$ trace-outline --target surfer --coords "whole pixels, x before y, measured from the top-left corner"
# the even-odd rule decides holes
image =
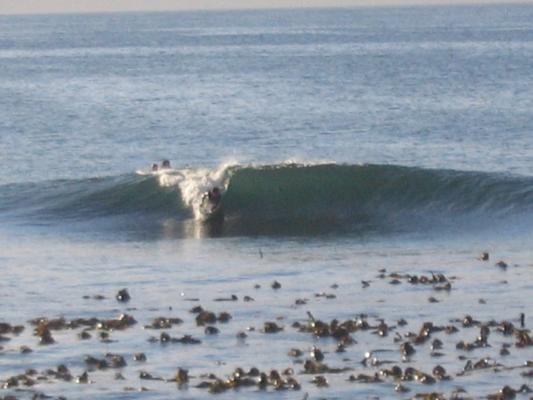
[[[210,214],[211,213],[217,209],[220,204],[221,200],[221,193],[219,188],[218,187],[214,187],[214,188],[206,192],[202,197],[202,207],[207,210]]]
[[[213,209],[216,208],[219,204],[221,200],[221,193],[218,187],[214,187],[212,190],[208,191],[208,199],[211,204]]]
[[[165,160],[162,161],[161,169],[169,169],[171,168],[170,161],[165,159]]]
[[[214,187],[205,193],[202,198],[199,210],[200,215],[202,221],[223,221],[223,211],[221,202],[222,198],[222,193],[218,187]]]
[[[159,168],[158,166],[159,165],[155,163],[153,164],[152,165],[152,170],[153,172],[157,172]]]

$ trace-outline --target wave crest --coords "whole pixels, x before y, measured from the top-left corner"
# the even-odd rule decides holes
[[[395,230],[405,228],[419,230],[467,217],[485,220],[519,215],[530,217],[533,213],[533,178],[476,172],[415,168],[391,165],[303,164],[283,164],[260,166],[246,166],[229,163],[212,170],[206,168],[171,170],[157,173],[133,174],[104,178],[1,186],[0,212],[34,218],[89,220],[94,217],[161,218],[183,221],[198,219],[200,199],[203,193],[216,185],[224,189],[222,202],[226,216],[225,231],[237,234],[270,232],[275,233],[296,233],[375,229]]]

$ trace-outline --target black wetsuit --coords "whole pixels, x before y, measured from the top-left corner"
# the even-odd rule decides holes
[[[211,204],[215,207],[220,203],[221,198],[221,194],[219,193],[213,193],[211,190],[208,195],[209,200]]]

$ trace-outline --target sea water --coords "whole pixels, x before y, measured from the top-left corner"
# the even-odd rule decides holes
[[[507,319],[518,329],[532,327],[533,215],[533,6],[506,6],[385,8],[24,16],[0,17],[0,322],[25,326],[22,334],[5,334],[0,346],[0,383],[32,367],[48,380],[29,387],[21,385],[0,390],[0,395],[31,399],[35,393],[72,398],[208,398],[213,395],[199,385],[210,372],[226,380],[235,368],[292,369],[301,391],[249,388],[227,389],[222,398],[404,398],[433,391],[447,397],[462,387],[474,399],[532,382],[524,365],[533,359],[532,346],[519,347],[517,337],[500,334],[495,325]],[[101,339],[98,328],[90,330],[91,340],[78,339],[81,328],[52,330],[56,344],[40,346],[29,320],[36,318],[114,318],[123,313],[133,316],[138,324]],[[428,373],[439,363],[452,378],[429,385],[405,381],[409,394],[395,392],[396,380],[385,377],[382,383],[349,382],[349,375],[371,375],[391,366],[412,367]],[[367,320],[373,329],[351,333],[356,342],[337,354],[337,340],[299,331],[293,323],[311,324],[309,313],[321,321]],[[459,326],[458,334],[432,333],[444,343],[441,357],[432,356],[429,340],[409,359],[402,359],[400,347],[429,320],[436,326]],[[330,387],[317,388],[303,365],[314,345],[323,350],[328,367],[346,369],[340,373],[324,373]],[[164,331],[176,338],[188,334],[202,341],[199,345],[151,342],[150,337],[160,338],[160,331],[143,327],[159,316],[181,318],[185,322]],[[198,218],[201,195],[216,185],[223,189],[224,219],[206,223]],[[217,325],[219,335],[207,335],[189,310],[198,305],[217,313],[227,310],[233,319]],[[468,329],[461,322],[466,315],[491,326],[489,345],[466,351],[455,348],[460,341],[475,342],[480,324]],[[124,356],[127,367],[93,372],[83,360],[87,355],[102,358],[107,352]],[[76,377],[89,370],[90,385],[65,382],[45,372],[62,364]],[[452,289],[408,283],[406,276],[444,274]],[[139,379],[142,371],[169,380],[180,366],[192,376],[187,387],[163,381]],[[276,334],[262,333],[266,321],[274,321],[284,329]],[[173,168],[152,173],[151,164],[170,159]],[[470,370],[465,365],[487,358],[492,368]],[[132,298],[127,304],[116,301],[115,294],[126,287]],[[391,327],[385,338],[374,333],[381,320]],[[305,352],[299,360],[286,355],[292,347]],[[147,354],[145,363],[132,360],[137,351]],[[360,363],[369,351],[378,361]],[[31,354],[20,354],[23,345],[33,349]],[[481,252],[489,252],[489,261],[480,261]],[[499,353],[508,344],[510,355]]]

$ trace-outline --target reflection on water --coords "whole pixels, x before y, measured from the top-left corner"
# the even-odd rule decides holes
[[[183,221],[173,220],[166,220],[161,225],[161,236],[165,239],[171,239],[192,238],[197,239],[221,237],[224,232],[224,219],[219,219],[211,221],[200,221],[192,219]]]

